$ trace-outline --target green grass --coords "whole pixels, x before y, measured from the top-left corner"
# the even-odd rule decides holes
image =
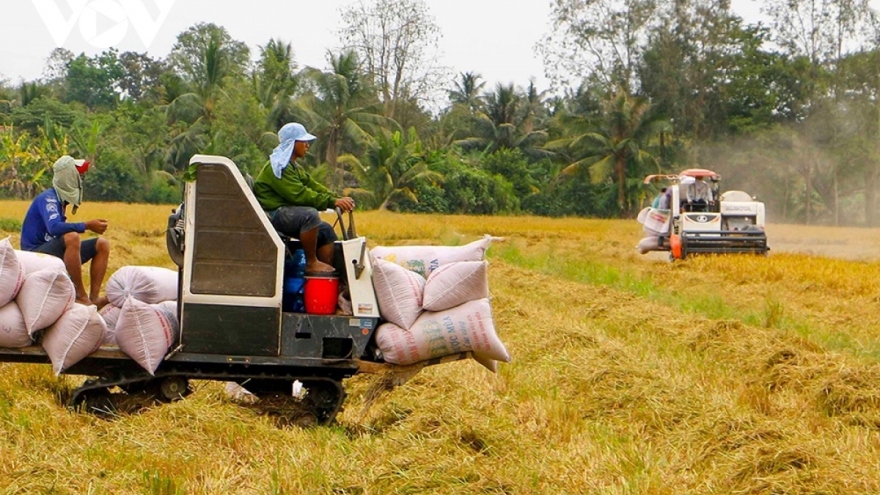
[[[0,218],[0,232],[20,232],[22,227],[22,221],[18,219],[6,218]]]
[[[588,259],[573,259],[563,253],[554,253],[533,255],[524,252],[512,243],[507,243],[489,251],[488,258],[497,258],[524,268],[578,282],[611,287],[629,292],[642,296],[649,296],[658,290],[650,279],[615,267],[608,264]]]
[[[813,341],[832,351],[843,351],[874,361],[880,361],[880,346],[866,346],[847,334],[828,327],[819,322],[812,322],[786,314],[784,303],[773,298],[766,298],[762,307],[754,308],[745,307],[729,302],[723,295],[715,293],[705,294],[682,293],[679,289],[656,284],[653,276],[640,274],[631,268],[613,266],[605,262],[588,258],[574,257],[569,254],[556,252],[536,254],[525,252],[511,242],[489,251],[488,256],[531,270],[579,283],[608,287],[635,295],[676,309],[682,313],[696,315],[714,320],[730,320],[739,321],[747,325],[774,329],[785,332],[791,332]]]

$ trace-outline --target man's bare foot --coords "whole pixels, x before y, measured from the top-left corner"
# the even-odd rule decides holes
[[[93,305],[95,304],[87,297],[77,297],[75,301],[75,302],[86,306]]]
[[[306,264],[305,271],[308,275],[309,273],[316,274],[326,274],[335,273],[335,268],[328,264],[324,263],[320,261],[315,261],[317,262]]]
[[[91,300],[91,304],[92,304],[96,305],[99,310],[101,309],[109,303],[109,299],[106,295],[105,296],[101,296],[95,299]]]

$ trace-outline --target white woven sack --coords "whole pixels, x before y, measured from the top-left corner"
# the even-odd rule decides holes
[[[29,251],[15,250],[16,255],[21,264],[25,276],[34,272],[45,269],[54,269],[66,271],[66,267],[63,260],[55,256],[43,253],[33,252]]]
[[[423,309],[434,312],[447,310],[467,302],[489,297],[488,266],[488,261],[465,261],[463,262],[454,262],[441,266],[432,272],[425,283],[423,301]]]
[[[425,279],[417,273],[408,270],[391,262],[378,259],[373,264],[373,283],[378,302],[380,315],[387,321],[404,328],[409,328],[416,320],[422,312],[422,297],[425,284]]]
[[[659,250],[659,237],[655,236],[649,236],[641,239],[637,246],[638,251],[642,254],[652,251]]]
[[[118,319],[122,309],[112,304],[106,304],[99,312],[105,323],[107,330],[102,345],[116,346],[115,330]]]
[[[45,269],[30,273],[26,276],[19,292],[15,299],[23,315],[28,333],[32,336],[38,331],[48,327],[57,321],[66,310],[75,302],[76,289],[65,271],[54,269]]]
[[[376,335],[376,342],[386,361],[395,364],[406,365],[454,354],[470,351],[483,362],[489,359],[498,361],[509,362],[510,356],[495,332],[491,312],[491,308],[488,298],[469,302],[448,311],[423,313],[408,331],[392,323],[386,323],[379,326]]]
[[[643,225],[643,231],[649,236],[655,236],[664,235],[668,233],[671,214],[670,210],[663,210],[651,208],[645,218]]]
[[[55,323],[45,330],[41,340],[42,346],[51,360],[55,374],[59,375],[65,370],[97,350],[102,344],[106,331],[106,326],[99,314],[96,306],[76,303],[65,312]]]
[[[33,341],[25,326],[24,319],[19,308],[15,301],[11,301],[0,309],[0,347],[9,348],[18,348],[30,346]]]
[[[474,360],[478,363],[483,366],[491,372],[496,374],[498,371],[498,361],[480,356],[474,355]]]
[[[4,306],[15,298],[22,284],[24,276],[23,269],[14,249],[11,244],[8,237],[0,242],[0,306]]]
[[[177,339],[179,332],[179,323],[175,315],[170,312],[167,307],[157,304],[147,304],[129,296],[123,304],[116,326],[115,333],[116,343],[121,351],[129,356],[151,374],[155,373],[171,346]]]
[[[167,300],[157,304],[163,307],[169,312],[177,319],[178,311],[178,304],[176,300]]]
[[[127,297],[131,296],[139,301],[151,304],[159,303],[168,300],[176,300],[178,287],[178,272],[166,268],[142,266],[126,266],[119,269],[109,278],[105,289],[107,297],[112,304],[122,307]]]
[[[483,239],[461,246],[403,246],[385,247],[381,246],[371,249],[370,253],[373,259],[381,259],[393,262],[407,269],[418,273],[427,278],[435,270],[440,266],[448,263],[460,261],[480,261],[484,259],[485,253],[492,241],[492,237],[487,235]]]

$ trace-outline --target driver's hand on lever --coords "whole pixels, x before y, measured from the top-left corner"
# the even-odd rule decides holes
[[[355,210],[355,203],[353,198],[348,197],[344,197],[337,200],[336,199],[335,206],[344,212],[351,211]]]

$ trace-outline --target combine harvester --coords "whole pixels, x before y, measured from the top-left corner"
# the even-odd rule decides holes
[[[638,249],[643,254],[652,251],[669,251],[671,260],[686,259],[689,255],[699,253],[749,253],[765,255],[770,252],[765,231],[765,205],[743,191],[733,190],[719,194],[720,176],[711,170],[701,169],[687,169],[676,175],[648,175],[643,184],[666,181],[666,189],[663,208],[646,208],[641,211],[638,218],[647,236],[639,242]]]

